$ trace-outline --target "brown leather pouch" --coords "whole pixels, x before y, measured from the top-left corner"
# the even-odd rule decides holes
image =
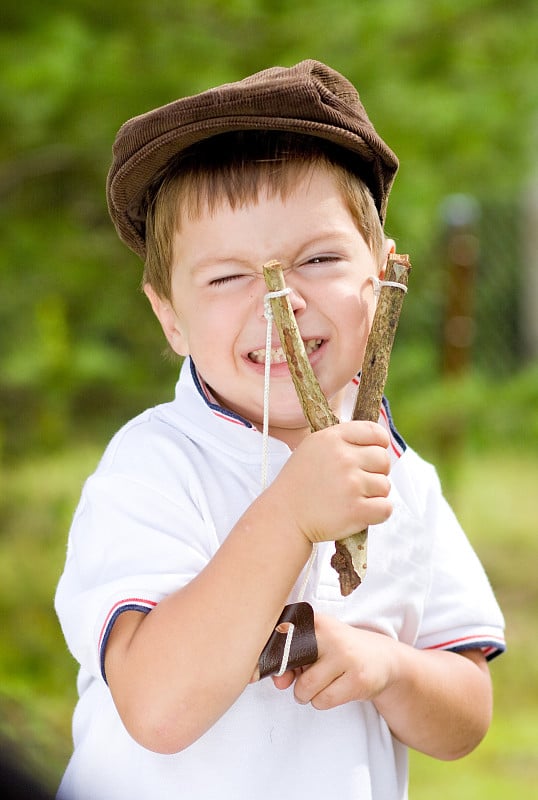
[[[318,657],[317,643],[314,626],[314,615],[312,607],[306,601],[285,606],[274,630],[260,656],[258,664],[260,677],[261,678],[280,672],[286,639],[287,625],[282,633],[277,627],[284,623],[292,623],[294,628],[287,668],[292,669],[314,663]]]

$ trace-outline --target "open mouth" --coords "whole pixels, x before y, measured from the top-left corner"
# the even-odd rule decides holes
[[[270,363],[274,365],[286,362],[286,357],[281,346],[270,349]],[[261,348],[248,353],[248,358],[255,363],[260,364],[265,364],[266,358],[266,348]],[[323,342],[323,339],[309,339],[304,342],[305,350],[308,357],[317,350],[318,350]]]

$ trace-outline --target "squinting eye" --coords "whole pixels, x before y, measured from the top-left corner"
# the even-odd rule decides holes
[[[333,262],[339,260],[336,255],[330,255],[319,255],[308,259],[305,263],[307,264],[324,264]]]
[[[218,286],[227,284],[244,276],[238,274],[236,275],[232,275],[224,276],[220,278],[210,281],[210,286]]]

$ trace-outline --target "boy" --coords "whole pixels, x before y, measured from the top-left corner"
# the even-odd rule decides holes
[[[120,237],[145,260],[144,289],[173,351],[185,358],[174,400],[140,415],[115,436],[95,474],[87,482],[71,529],[66,567],[57,591],[57,609],[71,651],[80,664],[79,700],[74,719],[75,750],[59,792],[70,800],[166,798],[255,800],[313,798],[399,800],[407,796],[407,746],[443,759],[459,758],[477,745],[488,728],[492,705],[487,659],[504,649],[502,617],[482,568],[442,496],[435,474],[396,434],[385,402],[378,423],[348,422],[375,303],[372,279],[381,277],[394,244],[383,236],[382,221],[398,161],[374,130],[350,82],[319,62],[305,61],[290,69],[276,68],[156,110],[126,123],[117,136],[108,183],[109,208]],[[273,258],[283,263],[291,302],[311,363],[340,424],[312,435],[307,428],[275,331],[267,354],[263,264]],[[306,667],[291,661],[260,681],[259,657],[286,604],[295,601],[305,580],[305,599],[314,609],[317,653]],[[351,596],[343,598],[330,563],[335,540],[371,525],[368,576]],[[268,441],[263,446],[265,357],[271,358]],[[268,471],[267,489],[261,490],[262,460]],[[318,557],[306,569],[315,543]]]

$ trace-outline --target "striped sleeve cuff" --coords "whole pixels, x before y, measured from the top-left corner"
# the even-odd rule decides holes
[[[137,611],[145,614],[152,610],[158,603],[155,601],[134,597],[124,599],[117,602],[113,605],[109,611],[101,629],[98,645],[99,658],[102,677],[107,684],[107,680],[105,670],[105,655],[107,643],[113,626],[119,615],[126,611]]]
[[[422,649],[433,650],[447,650],[455,652],[460,652],[472,649],[481,649],[488,661],[503,653],[506,649],[505,638],[496,631],[484,631],[479,633],[457,636],[435,643],[422,643]]]

